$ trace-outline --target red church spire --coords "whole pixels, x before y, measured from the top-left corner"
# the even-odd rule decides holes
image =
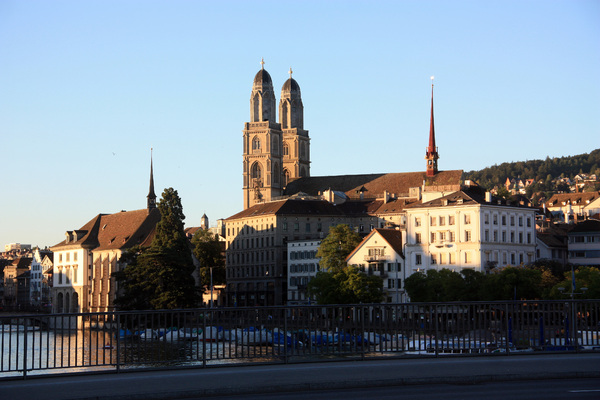
[[[426,154],[425,158],[427,161],[426,176],[434,176],[438,172],[437,165],[437,161],[439,157],[436,146],[435,141],[434,117],[433,104],[433,81],[434,77],[432,75],[432,84],[431,107],[430,130],[429,141],[429,145],[426,150]]]

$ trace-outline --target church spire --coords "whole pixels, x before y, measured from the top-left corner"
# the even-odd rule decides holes
[[[435,141],[434,117],[433,104],[433,82],[434,76],[431,77],[432,82],[431,103],[430,131],[429,138],[429,145],[426,150],[426,154],[425,159],[427,160],[426,175],[431,177],[435,175],[438,171],[437,165],[437,161],[439,157],[436,146]]]
[[[156,196],[154,190],[153,168],[152,151],[152,147],[151,150],[151,166],[150,175],[149,192],[147,196],[147,207],[148,211],[152,210],[152,209],[156,208]]]

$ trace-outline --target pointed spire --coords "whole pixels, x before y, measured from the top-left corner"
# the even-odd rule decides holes
[[[156,208],[156,196],[154,190],[153,168],[153,164],[152,153],[153,149],[151,147],[151,166],[150,177],[149,192],[147,196],[147,205],[148,211],[152,210],[152,209]]]
[[[437,165],[437,161],[439,157],[436,146],[435,141],[434,114],[433,93],[433,89],[434,85],[433,82],[434,76],[431,77],[432,82],[431,91],[431,109],[430,124],[429,145],[426,150],[426,154],[425,158],[427,161],[427,165],[426,170],[427,176],[434,176],[438,172]]]

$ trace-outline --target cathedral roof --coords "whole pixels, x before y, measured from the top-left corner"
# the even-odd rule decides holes
[[[284,84],[282,88],[282,92],[297,92],[298,95],[300,95],[300,88],[298,84],[293,78],[289,78]]]
[[[258,71],[259,72],[255,75],[254,82],[254,86],[264,85],[268,85],[272,86],[272,80],[270,74],[264,69],[262,69]]]
[[[287,184],[283,195],[291,195],[301,191],[314,196],[329,189],[342,191],[351,198],[357,198],[361,190],[372,198],[381,196],[385,191],[399,195],[409,194],[409,188],[420,187],[425,183],[425,187],[442,186],[447,187],[446,191],[453,190],[449,188],[455,186],[454,190],[459,190],[463,170],[452,170],[450,171],[440,171],[434,176],[430,177],[426,176],[426,172],[393,173],[381,174],[349,175],[313,177],[299,178]]]

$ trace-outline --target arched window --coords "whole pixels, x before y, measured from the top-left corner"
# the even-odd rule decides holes
[[[301,143],[301,158],[305,158],[306,156],[306,145],[303,141],[303,143]]]
[[[286,169],[284,169],[283,176],[283,182],[284,186],[288,184],[289,182],[290,174],[288,170]]]
[[[251,178],[254,179],[261,179],[262,177],[262,170],[260,164],[257,162],[253,164],[251,170]]]
[[[280,169],[278,163],[275,163],[273,167],[272,178],[273,184],[279,184],[280,178]]]
[[[285,156],[289,156],[289,147],[286,142],[283,146],[283,155]]]
[[[272,141],[272,145],[271,152],[276,155],[279,153],[278,138],[277,136],[274,136]]]
[[[260,138],[259,140],[258,136],[255,136],[252,141],[252,147],[253,151],[260,151],[261,147]]]

